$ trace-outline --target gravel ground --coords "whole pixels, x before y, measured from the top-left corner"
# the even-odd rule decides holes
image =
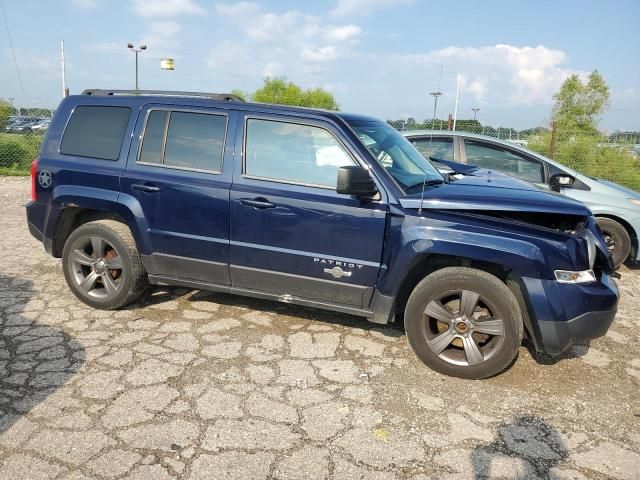
[[[485,381],[467,381],[444,377],[427,369],[414,357],[400,328],[380,328],[356,317],[240,297],[181,289],[157,289],[141,302],[117,313],[93,310],[76,301],[64,283],[59,260],[49,257],[27,231],[23,212],[29,188],[27,179],[0,178],[0,479],[45,479],[120,478],[161,480],[173,478],[202,479],[294,478],[307,479],[547,478],[562,479],[640,478],[640,271],[625,270],[619,283],[622,293],[620,311],[608,335],[555,358],[534,356],[522,346],[517,363],[506,373]]]

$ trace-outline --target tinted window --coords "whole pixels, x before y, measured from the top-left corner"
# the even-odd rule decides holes
[[[544,182],[543,167],[541,163],[531,160],[509,149],[480,142],[465,140],[465,146],[467,161],[468,164],[497,171],[503,173],[531,182]]]
[[[422,138],[418,139],[414,139],[410,140],[418,151],[426,158],[431,157],[446,160],[454,161],[453,144],[453,140],[450,138],[435,138],[431,139],[427,138]]]
[[[336,186],[338,167],[354,164],[345,150],[330,133],[321,128],[275,121],[250,119],[247,123],[245,154],[245,171],[247,175],[291,182],[332,187]]]
[[[171,112],[167,136],[164,159],[164,164],[168,166],[184,167],[204,170],[221,171],[226,124],[226,116],[181,112]]]
[[[140,155],[139,161],[147,163],[162,163],[162,153],[164,134],[168,111],[155,110],[150,112],[145,129],[144,138]]]
[[[60,153],[109,160],[117,160],[122,146],[124,135],[130,115],[130,109],[126,107],[78,106],[74,110],[66,128],[61,142]]]

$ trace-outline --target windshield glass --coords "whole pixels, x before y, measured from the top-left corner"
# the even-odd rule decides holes
[[[426,184],[443,183],[443,177],[431,163],[422,156],[405,137],[388,124],[380,121],[356,121],[348,122],[364,144],[372,153],[376,159],[405,191],[421,188],[426,179]]]

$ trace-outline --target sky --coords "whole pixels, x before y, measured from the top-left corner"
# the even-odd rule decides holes
[[[430,119],[434,113],[432,91],[442,91],[438,106],[438,118],[454,112],[458,76],[460,80],[458,118],[473,118],[472,108],[479,108],[478,119],[487,125],[526,128],[549,124],[554,95],[565,78],[574,73],[584,77],[595,68],[603,74],[611,90],[610,106],[599,122],[603,130],[640,130],[640,0],[529,0],[513,1],[339,0],[293,1],[163,0],[1,0],[7,20],[0,17],[0,98],[13,98],[16,106],[55,108],[61,97],[60,41],[64,39],[67,83],[72,95],[86,88],[126,89],[135,87],[134,54],[126,48],[128,42],[147,45],[147,50],[140,54],[139,80],[141,89],[228,92],[235,88],[253,92],[267,76],[284,76],[306,88],[319,86],[332,91],[342,110],[373,115],[385,119]],[[160,70],[160,58],[175,58],[175,71]]]

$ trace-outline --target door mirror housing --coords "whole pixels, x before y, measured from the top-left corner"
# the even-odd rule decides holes
[[[340,194],[345,194],[363,198],[369,198],[375,196],[378,192],[375,183],[368,170],[360,166],[353,165],[349,166],[343,166],[338,169],[337,183],[336,192]]]
[[[576,180],[574,176],[564,173],[556,173],[550,177],[549,185],[550,189],[554,191],[559,192],[561,188],[571,188]]]

